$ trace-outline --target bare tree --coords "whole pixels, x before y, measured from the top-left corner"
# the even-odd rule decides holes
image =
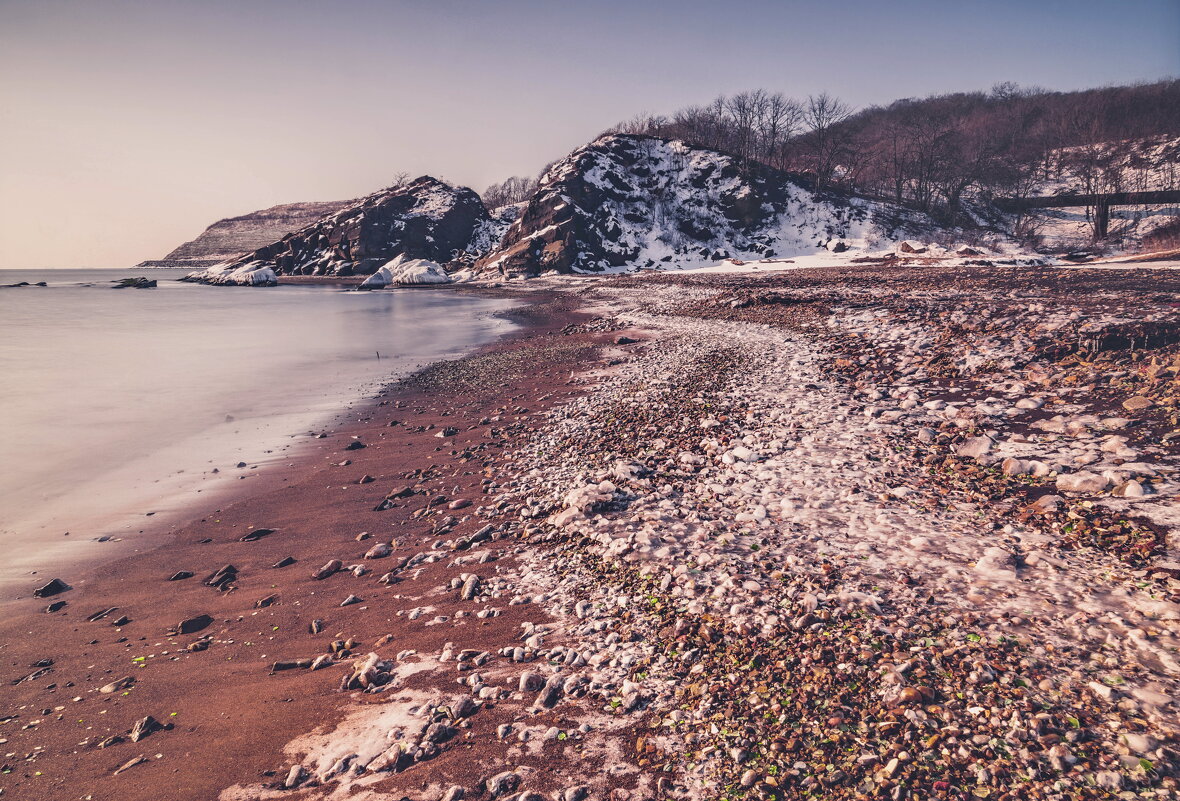
[[[839,126],[851,116],[852,110],[847,104],[826,92],[809,96],[803,114],[803,119],[808,131],[808,143],[812,156],[812,167],[816,176],[817,184],[822,187],[828,184],[837,165],[841,151],[848,140],[845,129]]]

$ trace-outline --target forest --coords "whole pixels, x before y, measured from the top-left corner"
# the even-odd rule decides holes
[[[1045,185],[1065,179],[1081,193],[1134,191],[1140,187],[1126,186],[1127,166],[1152,168],[1140,151],[1146,138],[1180,137],[1180,80],[1172,79],[1146,84],[1061,92],[1002,83],[987,91],[963,92],[898,100],[888,105],[856,110],[840,98],[824,92],[797,99],[763,88],[720,97],[705,105],[683,108],[669,115],[642,114],[610,128],[605,132],[646,134],[678,139],[733,155],[748,165],[760,164],[795,174],[817,188],[847,191],[910,206],[950,223],[963,221],[967,198],[1022,197],[1042,192]],[[492,208],[527,198],[537,183],[531,178],[511,178],[486,190],[485,200]],[[1180,154],[1167,152],[1174,170]]]

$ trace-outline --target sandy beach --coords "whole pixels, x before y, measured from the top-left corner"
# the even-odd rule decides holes
[[[260,471],[248,488],[159,537],[154,549],[59,576],[72,590],[8,603],[0,630],[7,686],[0,709],[4,796],[23,799],[464,799],[849,798],[1171,798],[1175,794],[1180,568],[1169,551],[1176,524],[1180,278],[1168,270],[929,265],[864,265],[773,274],[546,279],[492,292],[520,294],[519,332],[464,359],[436,364],[347,411],[287,465]]]

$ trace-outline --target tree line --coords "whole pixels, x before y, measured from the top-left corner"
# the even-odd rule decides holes
[[[1038,192],[1041,185],[1066,177],[1083,192],[1126,191],[1122,183],[1126,165],[1135,163],[1132,141],[1151,136],[1180,136],[1180,80],[1170,79],[1152,83],[1063,93],[1002,83],[987,91],[942,94],[920,99],[909,98],[856,111],[843,100],[824,91],[801,99],[762,89],[718,97],[706,105],[686,107],[669,115],[643,114],[612,127],[606,132],[646,134],[678,139],[727,153],[750,165],[760,164],[795,174],[819,188],[854,192],[907,205],[951,222],[963,220],[965,195],[1020,197]],[[485,202],[491,208],[526,199],[536,187],[535,179],[512,178],[485,191]]]

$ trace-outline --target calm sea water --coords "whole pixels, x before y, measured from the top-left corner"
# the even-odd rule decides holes
[[[111,280],[133,274],[127,270],[0,271],[0,284],[47,280],[49,287],[0,288],[0,550],[0,581],[12,580],[60,557],[82,554],[80,542],[141,529],[146,511],[175,511],[201,493],[245,473],[234,465],[244,460],[250,467],[283,459],[290,447],[313,428],[392,377],[436,359],[456,356],[503,333],[510,325],[492,315],[510,303],[432,290],[357,292],[322,286],[231,288],[178,283],[182,272],[156,270],[143,273],[160,281],[157,290],[111,289]]]

